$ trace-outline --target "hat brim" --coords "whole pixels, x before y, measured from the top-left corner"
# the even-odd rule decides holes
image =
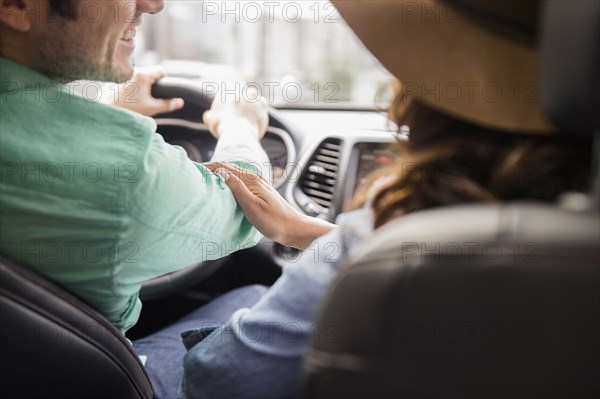
[[[445,3],[429,0],[333,0],[335,5],[343,18],[358,37],[386,68],[402,82],[404,96],[415,97],[433,107],[456,117],[487,128],[532,133],[550,133],[555,129],[542,112],[540,101],[540,84],[539,55],[534,46],[514,40],[507,36],[486,28],[475,18]]]

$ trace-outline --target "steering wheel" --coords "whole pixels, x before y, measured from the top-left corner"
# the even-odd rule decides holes
[[[203,112],[210,108],[214,96],[205,93],[201,84],[187,79],[167,77],[157,82],[152,89],[152,95],[156,98],[181,98],[185,99],[185,106],[181,109],[170,113],[154,116],[158,123],[162,120],[182,120],[193,123],[197,126],[201,126]],[[175,294],[190,288],[205,279],[216,271],[225,263],[225,258],[211,261],[204,261],[181,270],[144,282],[140,292],[140,299],[145,300],[157,299]],[[281,132],[287,132],[287,128],[283,125],[275,115],[275,110],[269,109],[270,124],[269,131],[281,135]],[[206,134],[211,135],[207,127]]]

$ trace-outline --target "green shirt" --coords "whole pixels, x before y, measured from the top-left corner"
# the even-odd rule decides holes
[[[234,198],[220,177],[188,159],[184,150],[166,143],[156,131],[155,120],[125,110],[84,99],[66,86],[22,65],[0,57],[0,241],[2,253],[58,283],[93,306],[104,315],[123,333],[137,322],[141,309],[138,293],[144,281],[203,261],[219,258],[239,249],[255,246],[261,236],[244,217]]]

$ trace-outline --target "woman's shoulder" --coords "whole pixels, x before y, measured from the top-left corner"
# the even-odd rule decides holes
[[[344,213],[339,215],[336,220],[340,242],[343,247],[342,251],[347,255],[357,245],[372,234],[374,230],[374,219],[372,209],[366,207],[353,211]]]

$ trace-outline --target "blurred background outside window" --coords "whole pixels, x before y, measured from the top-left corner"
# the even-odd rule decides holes
[[[391,76],[355,37],[329,1],[304,0],[290,1],[229,1],[168,0],[163,12],[156,15],[146,15],[137,36],[136,65],[143,66],[163,63],[170,75],[189,78],[221,85],[225,82],[245,82],[238,84],[256,87],[272,105],[293,107],[297,106],[310,107],[349,105],[359,107],[384,106],[390,100],[389,85]]]

